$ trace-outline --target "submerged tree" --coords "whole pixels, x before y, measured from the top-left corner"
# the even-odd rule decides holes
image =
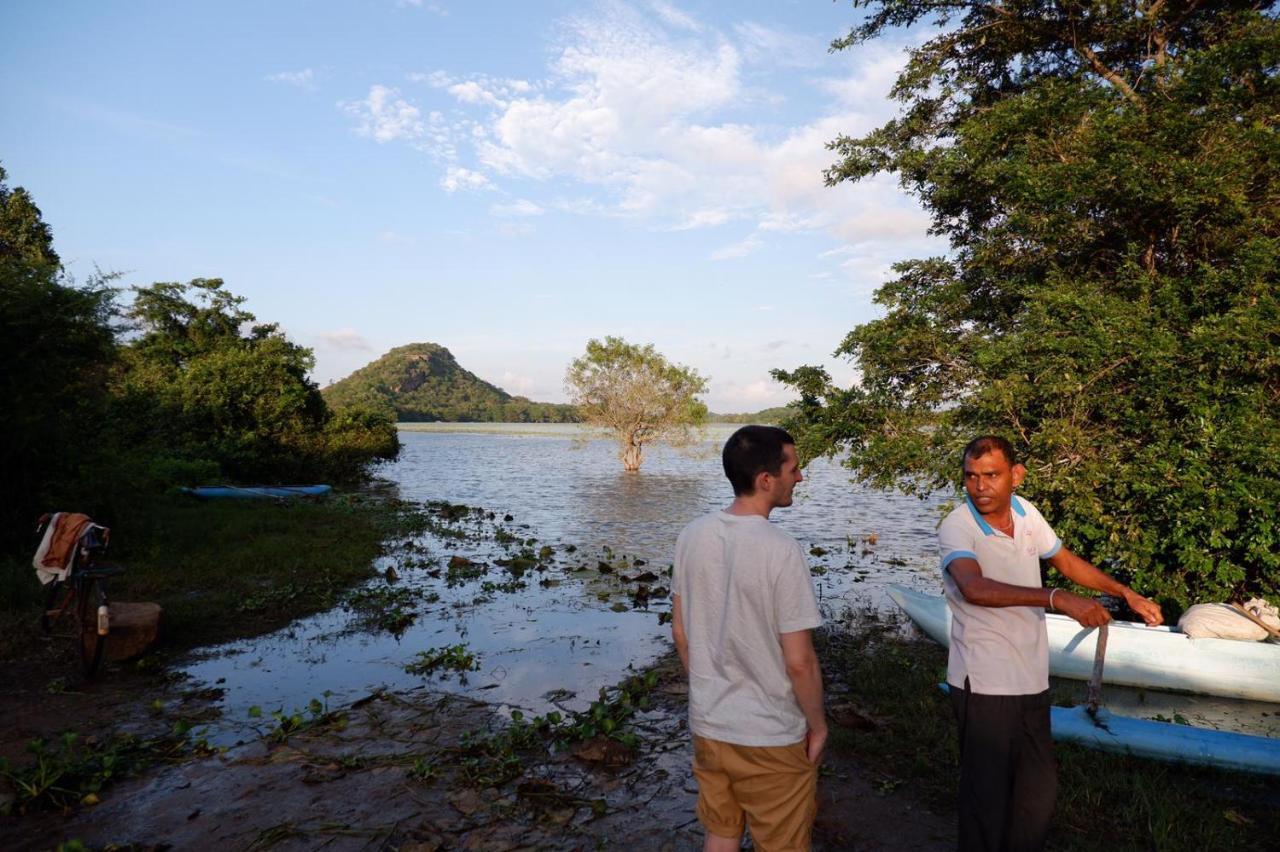
[[[903,262],[875,297],[885,316],[851,331],[837,352],[855,360],[862,377],[853,388],[839,388],[817,367],[775,374],[800,391],[800,448],[811,455],[849,450],[849,465],[864,482],[921,492],[957,483],[960,447],[976,433],[995,431],[1012,439],[1032,472],[1024,487],[1078,551],[1126,570],[1142,588],[1178,605],[1253,591],[1280,594],[1280,304],[1276,286],[1280,257],[1280,29],[1270,3],[1185,0],[1122,2],[1047,0],[854,0],[869,10],[865,22],[832,47],[841,50],[926,19],[941,32],[913,51],[891,94],[903,104],[900,116],[865,136],[834,141],[840,159],[826,174],[830,185],[892,171],[932,214],[933,232],[950,238],[949,256]]]
[[[606,337],[604,341],[589,340],[585,355],[573,361],[566,372],[565,387],[584,422],[607,430],[615,436],[620,446],[619,454],[625,470],[632,473],[640,469],[644,444],[660,442],[673,446],[687,446],[696,438],[695,429],[707,421],[707,407],[696,397],[707,390],[707,382],[691,368],[670,363],[650,344],[643,346],[631,344],[618,337]]]

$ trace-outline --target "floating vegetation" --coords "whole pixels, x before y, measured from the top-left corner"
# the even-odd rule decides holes
[[[404,666],[404,670],[410,674],[429,675],[438,672],[452,672],[463,673],[480,670],[479,658],[467,649],[463,643],[419,652],[410,663]]]
[[[131,734],[117,734],[102,740],[72,732],[65,732],[53,743],[40,739],[30,741],[25,749],[33,757],[30,763],[19,767],[0,757],[0,776],[13,791],[13,797],[4,807],[4,812],[23,814],[36,810],[49,809],[67,810],[79,805],[97,805],[100,794],[110,783],[136,775],[154,763],[175,761],[193,754],[213,753],[203,738],[192,738],[190,724],[179,719],[168,734],[145,739]]]
[[[291,735],[322,727],[330,727],[336,730],[344,730],[349,719],[345,711],[329,712],[327,702],[330,693],[326,691],[323,700],[316,698],[311,699],[307,707],[287,713],[280,707],[268,715],[276,724],[263,734],[264,738],[280,743],[286,742]],[[250,718],[262,718],[263,710],[257,705],[249,707],[247,713]]]

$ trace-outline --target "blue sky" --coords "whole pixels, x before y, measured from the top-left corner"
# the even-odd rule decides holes
[[[767,370],[821,362],[847,382],[854,370],[830,355],[850,328],[877,315],[870,296],[896,260],[940,253],[945,246],[926,235],[928,219],[889,177],[826,189],[821,172],[833,159],[825,144],[840,133],[862,133],[894,115],[886,94],[901,63],[907,35],[832,56],[825,47],[858,19],[856,9],[828,0],[749,2],[512,3],[393,0],[234,2],[17,2],[6,3],[6,49],[0,57],[0,159],[13,185],[33,192],[70,272],[82,280],[96,268],[123,273],[124,285],[220,276],[261,320],[278,322],[294,340],[315,350],[317,382],[338,379],[395,346],[424,340],[446,345],[466,368],[516,394],[563,401],[563,370],[593,336],[616,335],[647,344],[708,377],[713,411],[751,411],[788,399]]]

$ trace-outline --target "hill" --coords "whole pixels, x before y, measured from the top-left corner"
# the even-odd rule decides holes
[[[789,405],[765,409],[757,412],[732,414],[726,413],[710,413],[708,418],[711,423],[778,425],[793,412]]]
[[[383,412],[402,422],[446,421],[469,422],[574,422],[577,418],[573,406],[537,402],[511,395],[461,367],[447,348],[432,343],[415,343],[393,349],[383,356],[323,390],[324,398],[335,411],[358,403]]]

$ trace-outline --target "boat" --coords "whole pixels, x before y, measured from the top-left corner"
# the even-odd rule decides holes
[[[1239,733],[1198,728],[1186,725],[1118,716],[1100,707],[1095,720],[1084,705],[1072,707],[1053,706],[1050,710],[1051,733],[1055,741],[1075,743],[1090,748],[1142,758],[1214,767],[1220,769],[1280,776],[1280,739]],[[948,684],[939,684],[946,692]],[[1112,648],[1108,642],[1108,657]]]
[[[1166,626],[1155,627],[1125,622],[1111,622],[1106,650],[1104,682],[1108,683],[1179,692],[1184,692],[1280,703],[1280,644],[1209,638],[1193,638]],[[1046,614],[1051,675],[1087,681],[1092,672],[1096,647],[1097,629],[1081,627],[1074,619],[1059,614]],[[941,595],[926,594],[898,585],[889,586],[889,595],[924,633],[944,646],[949,646],[952,613]]]
[[[328,494],[333,488],[325,483],[314,485],[273,485],[233,486],[227,485],[187,487],[179,490],[199,499],[256,499],[271,498],[282,499],[302,497],[316,497]]]

